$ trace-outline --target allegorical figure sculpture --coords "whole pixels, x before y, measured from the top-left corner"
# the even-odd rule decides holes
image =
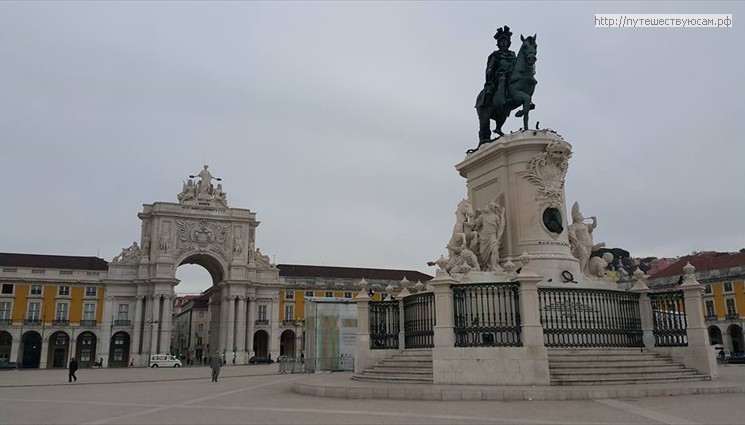
[[[139,258],[141,254],[141,250],[136,241],[131,246],[127,248],[123,248],[121,253],[112,259],[112,263],[120,263],[136,262]]]
[[[591,256],[589,264],[589,276],[593,278],[603,278],[607,276],[607,269],[609,265],[613,263],[614,257],[612,253],[607,252],[600,256]]]
[[[199,176],[200,180],[197,184],[197,195],[210,195],[213,189],[211,181],[214,179],[221,182],[221,179],[213,176],[208,169],[208,165],[204,165],[204,169],[200,171],[197,175],[190,175],[189,178],[195,178]]]
[[[596,217],[590,217],[592,223],[586,225],[585,219],[581,213],[578,202],[574,202],[572,209],[572,215],[573,223],[569,226],[568,233],[572,254],[579,260],[581,269],[584,274],[590,276],[591,274],[589,267],[590,257],[593,252],[605,246],[605,243],[594,244],[592,234],[597,225],[597,221]]]
[[[474,227],[478,233],[479,249],[479,263],[482,270],[489,271],[498,271],[502,269],[499,266],[499,250],[501,245],[501,241],[505,225],[505,209],[495,201],[488,203],[485,209],[479,210],[474,221]]]
[[[478,95],[475,105],[479,119],[479,146],[491,141],[490,119],[496,122],[495,134],[503,135],[502,126],[513,109],[523,106],[514,116],[523,118],[523,130],[528,129],[529,111],[535,107],[531,100],[537,81],[534,76],[537,51],[536,35],[525,37],[521,36],[522,44],[517,55],[510,49],[512,33],[507,25],[498,29],[494,37],[497,41],[498,50],[490,55],[487,62],[484,87]]]
[[[463,199],[458,205],[455,212],[456,220],[451,238],[447,246],[448,252],[451,257],[455,255],[455,251],[460,250],[463,245],[472,246],[473,239],[477,236],[472,227],[473,223],[473,211],[472,206],[469,200]]]
[[[212,180],[222,181],[221,178],[214,177],[208,169],[208,165],[204,165],[204,169],[200,171],[197,175],[190,175],[188,180],[183,182],[182,191],[177,196],[178,201],[183,204],[204,205],[215,204],[222,207],[227,208],[227,198],[221,184],[217,184],[217,188],[212,184]],[[195,183],[194,179],[198,177],[199,181]],[[209,202],[209,204],[204,203]]]

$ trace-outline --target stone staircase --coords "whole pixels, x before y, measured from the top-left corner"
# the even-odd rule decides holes
[[[377,382],[398,383],[433,383],[433,371],[432,354],[431,349],[408,349],[397,352],[391,357],[382,360],[374,365],[370,368],[364,369],[362,373],[353,375],[352,379],[359,381]]]
[[[551,385],[597,385],[620,384],[665,383],[700,381],[710,380],[710,377],[701,374],[678,363],[667,357],[638,348],[625,348],[609,349],[548,349],[549,368]]]

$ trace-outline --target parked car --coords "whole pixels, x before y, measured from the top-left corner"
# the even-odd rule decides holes
[[[2,361],[4,362],[0,362],[0,369],[17,369],[18,367],[18,362],[16,362]]]
[[[162,354],[154,354],[150,356],[150,362],[149,364],[151,368],[158,367],[181,367],[183,362],[172,355]]]
[[[268,357],[259,356],[254,356],[250,358],[248,363],[251,364],[271,364],[275,362],[270,358]]]

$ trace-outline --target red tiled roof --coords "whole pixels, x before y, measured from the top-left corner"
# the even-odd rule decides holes
[[[673,264],[650,276],[650,279],[680,275],[684,275],[683,267],[688,263],[694,266],[697,272],[728,268],[740,266],[745,266],[745,253],[723,253],[708,251],[693,255],[689,255],[681,258]]]
[[[314,277],[337,278],[389,280],[401,280],[405,277],[411,282],[431,280],[433,277],[418,271],[362,268],[302,265],[278,264],[277,267],[280,271],[280,276],[287,277]]]
[[[56,269],[98,270],[108,270],[108,263],[103,259],[96,257],[64,256],[58,255],[23,254],[15,253],[0,253],[0,266],[7,267],[51,268]]]

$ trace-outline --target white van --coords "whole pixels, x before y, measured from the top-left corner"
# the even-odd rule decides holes
[[[149,366],[150,368],[159,367],[181,367],[183,362],[172,355],[162,354],[152,354],[150,357]]]

